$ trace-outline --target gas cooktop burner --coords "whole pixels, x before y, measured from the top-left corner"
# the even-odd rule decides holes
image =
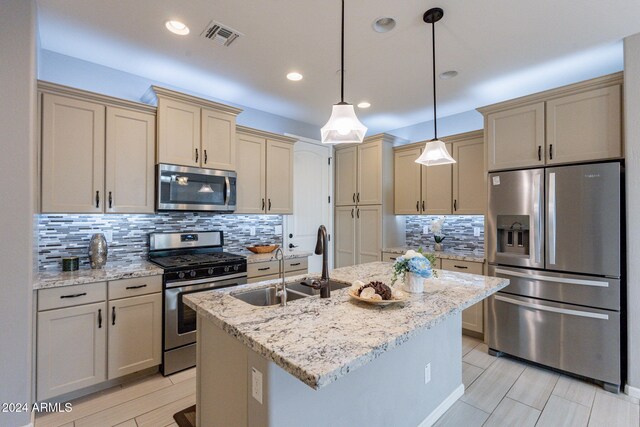
[[[215,253],[195,254],[187,254],[168,256],[150,257],[150,260],[155,263],[164,268],[187,268],[200,266],[215,265],[215,264],[245,260],[244,256],[234,254],[225,252],[213,252]]]

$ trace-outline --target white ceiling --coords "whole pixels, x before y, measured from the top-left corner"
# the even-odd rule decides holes
[[[353,103],[368,99],[373,107],[357,113],[372,132],[389,130],[429,120],[432,114],[430,37],[430,26],[422,22],[422,12],[431,7],[442,6],[446,14],[436,27],[438,73],[452,69],[459,71],[459,76],[451,80],[438,80],[438,116],[447,116],[499,101],[620,70],[622,66],[622,38],[640,31],[640,3],[636,0],[450,0],[446,2],[429,0],[346,0],[346,101]],[[39,31],[42,48],[160,81],[195,92],[320,126],[328,119],[331,105],[339,100],[339,75],[340,0],[39,0]],[[200,32],[212,18],[245,34],[228,49],[200,37]],[[380,34],[372,30],[371,23],[380,16],[392,16],[398,21],[392,33]],[[187,37],[175,36],[163,27],[167,19],[180,19],[192,29]],[[292,83],[284,77],[292,69],[304,74],[302,82]]]

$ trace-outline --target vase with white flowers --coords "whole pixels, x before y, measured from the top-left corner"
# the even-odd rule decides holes
[[[443,251],[443,246],[442,242],[447,238],[445,237],[442,230],[445,219],[446,218],[442,217],[431,222],[431,230],[434,236],[435,243],[434,248],[435,251]]]
[[[424,279],[432,277],[436,273],[432,269],[436,258],[431,254],[424,255],[421,247],[417,251],[409,250],[403,255],[397,258],[393,266],[392,286],[400,277],[403,280],[406,290],[412,293],[422,293],[424,290]]]

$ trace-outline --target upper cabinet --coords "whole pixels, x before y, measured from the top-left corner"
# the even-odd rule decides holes
[[[293,151],[295,139],[250,128],[238,126],[236,139],[237,149],[237,206],[236,213],[249,214],[293,214]]]
[[[46,213],[149,213],[154,211],[155,108],[47,83],[40,82],[39,86],[42,115],[41,138],[41,212]]]
[[[621,158],[623,154],[622,135],[622,72],[482,108],[478,110],[484,114],[487,145],[487,162],[489,171],[558,164]]]
[[[485,214],[486,200],[483,131],[474,131],[442,138],[448,150],[456,161],[454,165],[425,166],[415,163],[425,146],[424,142],[396,147],[394,155],[394,176],[395,200],[394,211],[396,215],[410,215]]]
[[[151,102],[157,98],[158,110],[158,163],[165,163],[186,166],[226,170],[236,170],[236,116],[243,110],[159,87],[152,86],[143,99]]]

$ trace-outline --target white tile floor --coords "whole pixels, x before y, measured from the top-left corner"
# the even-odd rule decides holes
[[[470,427],[477,426],[534,426],[545,427],[568,426],[609,427],[640,427],[640,408],[637,400],[624,395],[615,395],[591,384],[507,358],[496,358],[488,355],[486,345],[475,339],[463,336],[463,381],[466,390],[464,396],[437,422],[436,426]],[[36,427],[140,427],[145,426],[160,427],[177,426],[173,421],[173,414],[195,403],[195,368],[164,378],[159,374],[128,384],[116,387],[73,401],[73,411],[69,413],[58,413],[43,415],[36,418]]]

